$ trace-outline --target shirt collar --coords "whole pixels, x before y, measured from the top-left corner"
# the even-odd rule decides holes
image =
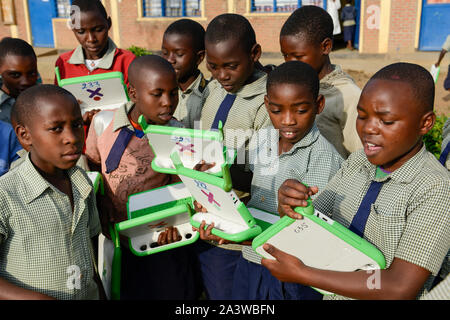
[[[30,153],[28,153],[18,172],[21,174],[25,181],[29,181],[31,183],[25,184],[26,191],[24,195],[24,201],[28,204],[37,198],[49,188],[57,192],[62,192],[57,189],[41,176],[30,160]],[[86,199],[90,194],[93,189],[91,184],[85,174],[83,174],[80,168],[75,166],[67,170],[70,180],[75,183],[72,183],[73,192],[78,192],[82,199]]]
[[[399,168],[387,176],[380,179],[372,179],[376,181],[383,182],[388,179],[392,179],[397,181],[400,183],[408,183],[412,182],[417,175],[421,172],[426,160],[427,150],[424,144],[419,152],[416,154]],[[361,151],[364,156],[364,166],[370,177],[375,177],[376,169],[377,167],[369,162],[362,149],[359,151]]]
[[[101,59],[101,60],[98,65],[97,68],[105,69],[109,69],[112,67],[117,47],[113,41],[109,38],[108,39],[108,48],[105,54]],[[85,59],[82,47],[80,44],[74,51],[71,57],[68,61],[68,63],[73,64],[85,64]]]
[[[254,78],[258,79],[249,84],[243,86],[240,90],[235,93],[238,96],[242,98],[251,98],[258,95],[267,93],[266,92],[266,87],[267,75],[265,72],[255,68],[254,73],[253,71],[252,77],[256,77]]]
[[[0,100],[0,104],[2,104],[9,99],[13,99],[13,103],[15,99],[10,96],[2,90],[0,88]],[[1,88],[3,84],[2,78],[0,75],[0,87]]]
[[[206,81],[201,71],[199,74],[192,84],[184,91],[182,91],[182,93],[187,94],[191,93],[191,92],[199,96],[201,96],[205,86],[206,86]]]
[[[128,114],[134,106],[134,102],[130,101],[125,104],[121,105],[116,111],[114,117],[113,128],[113,132],[114,132],[124,127],[128,127],[130,130],[134,131],[134,128],[130,122],[128,118]]]

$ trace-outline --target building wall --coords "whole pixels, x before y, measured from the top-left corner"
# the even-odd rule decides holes
[[[389,35],[388,48],[388,52],[413,52],[415,49],[415,41],[416,33],[420,31],[416,29],[417,11],[419,10],[418,1],[406,0],[396,0],[391,2]]]
[[[417,47],[418,35],[420,28],[420,18],[421,0],[361,0],[360,53],[413,52]],[[142,16],[142,0],[103,0],[104,4],[113,24],[110,33],[111,38],[122,48],[127,48],[133,45],[144,47],[151,50],[159,50],[161,46],[162,35],[169,24],[178,18],[146,18]],[[216,16],[222,13],[231,12],[244,15],[252,24],[256,32],[257,40],[261,45],[264,52],[279,52],[279,32],[289,13],[250,13],[250,0],[203,0],[202,5],[202,16],[193,18],[205,27]],[[27,0],[14,0],[17,26],[9,26],[0,24],[0,37],[9,36],[16,36],[31,42],[29,19],[27,13]],[[76,40],[71,31],[67,28],[65,19],[53,19],[55,47],[59,49],[71,49],[78,45]]]

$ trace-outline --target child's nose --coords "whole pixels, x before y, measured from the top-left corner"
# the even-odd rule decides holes
[[[281,121],[283,125],[287,125],[286,126],[295,124],[295,118],[293,116],[291,112],[286,112],[282,114],[282,116]]]
[[[229,80],[229,76],[228,72],[225,71],[227,70],[221,69],[218,72],[218,80],[224,81]]]
[[[367,134],[376,134],[378,131],[378,121],[375,119],[369,119],[371,118],[367,119],[363,126],[363,132]]]
[[[95,34],[92,32],[88,32],[87,35],[87,41],[90,42],[96,42],[97,39],[96,38]]]

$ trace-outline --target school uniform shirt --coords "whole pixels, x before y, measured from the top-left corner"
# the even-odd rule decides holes
[[[128,114],[134,106],[134,102],[128,102],[116,110],[108,110],[102,111],[95,115],[89,130],[89,134],[86,143],[86,157],[91,161],[101,166],[101,171],[104,182],[105,196],[110,199],[114,209],[110,218],[110,222],[117,223],[127,219],[127,212],[126,205],[129,195],[163,186],[171,183],[175,176],[156,172],[151,167],[151,163],[154,158],[154,154],[150,146],[146,134],[141,139],[134,135],[129,142],[120,160],[119,167],[110,173],[106,173],[106,160],[122,128],[126,127],[133,131],[135,130],[128,118]],[[182,127],[182,124],[172,119],[167,126],[173,126]]]
[[[179,101],[176,109],[174,113],[174,117],[179,121],[187,128],[193,129],[196,121],[200,121],[202,107],[205,100],[208,95],[208,91],[207,86],[208,81],[204,77],[201,71],[198,76],[194,81],[185,91],[179,90]],[[188,105],[190,109],[188,111]]]
[[[113,41],[109,37],[108,42],[108,48],[105,54],[97,64],[97,68],[91,71],[86,67],[84,53],[81,45],[69,52],[61,54],[54,65],[60,68],[59,69],[61,79],[77,77],[89,75],[99,74],[116,71],[122,72],[124,77],[124,81],[128,86],[128,68],[131,62],[134,60],[135,56],[132,52],[123,49],[117,48]],[[55,76],[55,83],[57,86],[57,81]]]
[[[2,90],[0,88],[0,121],[11,123],[11,117],[10,117],[12,106],[13,106],[15,102],[15,98],[14,98],[10,96]],[[2,77],[0,75],[0,87],[4,86],[3,85]]]
[[[12,163],[20,157],[17,153],[19,150],[23,150],[11,125],[8,123],[0,121],[0,176],[6,173],[10,168]]]
[[[266,92],[267,73],[257,69],[256,68],[252,76],[257,79],[251,83],[245,85],[235,93],[236,98],[230,110],[226,121],[223,127],[224,139],[224,145],[228,148],[236,149],[237,150],[246,146],[254,132],[271,124],[270,119],[264,104],[264,96]],[[205,130],[209,130],[213,123],[219,108],[221,104],[228,92],[222,87],[218,81],[214,79],[208,85],[209,94],[205,101],[201,113],[201,129]],[[240,155],[238,150],[238,161]]]
[[[278,216],[278,189],[286,179],[295,179],[304,183],[310,186],[317,186],[320,192],[339,169],[343,159],[335,149],[320,133],[315,123],[310,131],[288,151],[278,155],[278,145],[279,137],[278,130],[275,130],[273,126],[260,130],[252,139],[250,143],[250,155],[251,163],[250,167],[253,172],[253,177],[251,187],[251,198],[246,207],[252,207],[263,210]],[[252,262],[260,264],[261,258],[250,246],[243,246],[242,252],[244,258]]]
[[[325,97],[325,106],[323,112],[316,117],[317,125],[321,133],[336,149],[345,160],[351,153],[363,147],[356,130],[357,106],[361,91],[350,76],[344,72],[339,65],[332,65],[334,70],[330,73],[320,80],[320,86],[319,93]]]
[[[15,169],[0,178],[0,277],[17,286],[45,294],[58,299],[98,299],[98,288],[93,279],[94,275],[93,250],[91,243],[91,238],[98,235],[101,231],[93,187],[86,173],[76,166],[67,171],[72,187],[74,209],[72,210],[69,197],[56,188],[41,176],[28,157]]]
[[[364,238],[377,247],[384,255],[388,269],[395,257],[407,261],[430,271],[431,275],[417,297],[428,291],[434,278],[438,273],[445,257],[450,247],[450,197],[450,181],[448,172],[424,146],[421,150],[403,165],[392,173],[382,178],[375,178],[376,166],[370,163],[362,150],[352,153],[321,194],[317,196],[313,202],[314,207],[319,211],[327,215],[344,226],[349,227],[372,180],[384,183],[376,201],[371,206],[371,210],[365,227]],[[339,299],[343,296],[326,296],[325,299]]]
[[[439,283],[428,293],[421,298],[421,300],[450,300],[450,278],[448,275],[446,278]]]

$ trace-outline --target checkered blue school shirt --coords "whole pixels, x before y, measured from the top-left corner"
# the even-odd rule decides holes
[[[278,155],[278,146],[279,136],[278,131],[272,126],[259,130],[252,139],[249,146],[251,163],[250,167],[253,172],[253,176],[251,188],[251,199],[246,207],[252,207],[272,213],[278,216],[278,189],[286,179],[295,179],[311,186],[317,186],[320,193],[340,168],[343,159],[331,143],[324,138],[315,123],[310,131],[287,152]],[[255,263],[260,263],[261,257],[252,250],[251,246],[242,246],[243,258]]]
[[[101,230],[92,183],[84,171],[76,166],[67,171],[72,184],[74,207],[73,213],[68,196],[57,189],[43,178],[35,168],[27,155],[26,159],[18,166],[0,178],[0,277],[15,285],[60,299],[98,299],[98,288],[93,279],[94,274],[93,253],[91,238],[99,234]]]
[[[450,246],[450,184],[449,173],[424,146],[420,151],[399,168],[387,176],[379,179],[375,178],[376,166],[369,162],[363,150],[359,150],[351,154],[324,190],[312,201],[315,208],[346,227],[349,226],[372,180],[384,182],[383,187],[371,209],[364,232],[364,238],[377,247],[383,254],[386,260],[386,269],[390,266],[395,257],[419,266],[432,273],[419,293],[417,298],[428,292],[433,281],[439,271]],[[345,297],[337,296],[325,296],[324,299],[341,299]]]

